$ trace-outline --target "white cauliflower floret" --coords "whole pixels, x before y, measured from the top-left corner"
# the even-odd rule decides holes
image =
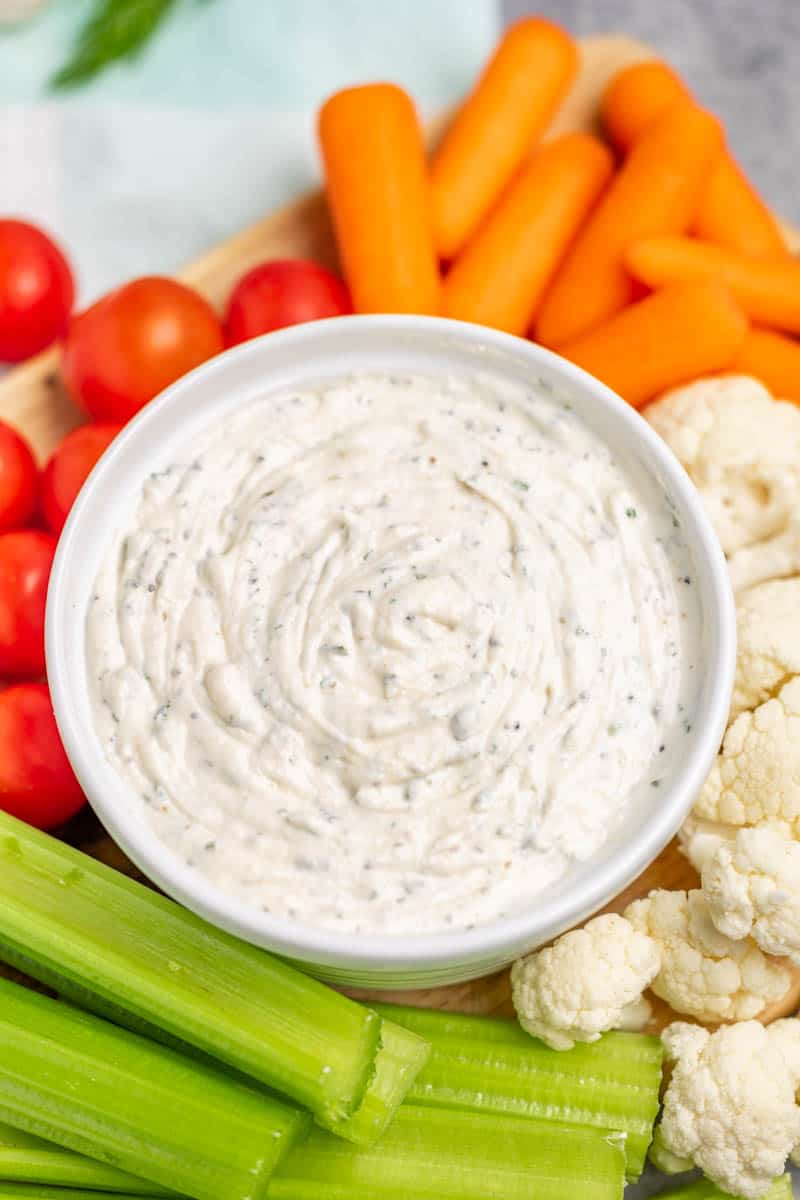
[[[754,709],[772,696],[794,675],[800,675],[800,626],[797,621],[800,610],[800,578],[770,580],[742,593],[737,598],[737,669],[730,715],[731,722],[743,711]]]
[[[800,676],[785,685],[775,698],[768,700],[752,712],[742,712],[727,730],[721,751],[695,804],[694,815],[699,818],[736,826],[756,825],[767,822],[783,827],[800,840]]]
[[[774,1021],[768,1027],[770,1040],[779,1050],[784,1063],[788,1070],[794,1082],[796,1093],[800,1082],[800,1021],[795,1016]]]
[[[660,948],[661,968],[651,985],[652,991],[678,1012],[709,1022],[746,1020],[757,1016],[770,1004],[783,998],[791,985],[791,974],[785,964],[771,962],[756,945],[749,941],[734,941],[718,932],[711,920],[706,900],[699,888],[688,892],[657,890],[644,899],[635,902],[626,909],[625,916],[635,927],[655,940]]]
[[[775,400],[759,382],[743,375],[703,380],[671,392],[648,407],[644,415],[672,449],[698,489],[727,556],[733,585],[737,591],[768,579],[800,573],[800,409],[787,402]]]
[[[795,1101],[797,1078],[785,1053],[786,1034],[774,1034],[754,1020],[720,1028],[714,1033],[680,1022],[667,1027],[662,1036],[667,1058],[675,1063],[664,1099],[659,1141],[676,1158],[690,1160],[728,1193],[753,1200],[767,1193],[775,1176],[782,1172],[788,1155],[800,1140],[800,1109]]]
[[[651,1011],[641,996],[659,970],[658,948],[649,937],[637,931],[620,915],[606,914],[593,919],[583,928],[566,933],[552,945],[516,962],[511,971],[512,998],[520,1023],[525,1030],[557,1050],[571,1049],[576,1041],[589,1042],[597,1040],[601,1033],[610,1029],[642,1027]]]
[[[733,845],[722,843],[705,864],[702,871],[702,886],[715,927],[731,939],[742,939],[749,936],[768,954],[786,957],[800,966],[800,844],[788,838],[778,830],[763,826],[739,829]]]
[[[704,867],[722,845],[732,845],[738,832],[738,827],[699,818],[695,813],[690,813],[678,831],[678,844],[680,852],[685,856],[697,872],[701,874]]]

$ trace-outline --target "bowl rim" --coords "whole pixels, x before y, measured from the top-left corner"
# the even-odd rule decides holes
[[[104,827],[135,865],[170,896],[215,925],[254,944],[306,964],[381,973],[476,963],[490,956],[508,958],[578,923],[616,896],[654,860],[678,830],[706,776],[726,726],[734,677],[736,636],[735,606],[724,555],[695,487],[666,444],[637,412],[604,384],[550,350],[510,334],[446,318],[403,315],[357,315],[295,325],[240,344],[207,361],[169,387],[132,419],[98,462],[78,496],[59,540],[48,588],[45,637],[49,685],[56,719],[67,754],[89,801]],[[302,349],[305,342],[329,338],[358,327],[368,336],[371,330],[466,342],[527,360],[533,369],[543,366],[592,398],[617,426],[627,426],[628,435],[641,443],[650,466],[657,470],[693,520],[689,542],[699,568],[708,571],[709,619],[715,623],[711,660],[706,666],[710,700],[691,749],[638,834],[621,843],[609,861],[595,868],[585,886],[537,898],[527,910],[469,929],[453,929],[429,934],[343,933],[263,912],[227,893],[184,864],[119,798],[129,787],[103,753],[92,730],[83,730],[71,699],[72,683],[64,666],[64,647],[70,636],[70,579],[84,533],[97,516],[93,495],[130,447],[157,430],[164,413],[185,399],[196,385],[252,358],[255,370],[265,346]],[[99,773],[114,774],[119,787],[107,793],[98,783]]]

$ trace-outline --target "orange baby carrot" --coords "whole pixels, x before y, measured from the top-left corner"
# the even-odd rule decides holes
[[[752,256],[788,255],[786,244],[777,222],[762,199],[754,189],[733,157],[726,150],[711,174],[704,190],[692,230],[700,237]]]
[[[769,330],[754,328],[749,330],[737,354],[730,365],[730,372],[749,375],[759,379],[778,399],[786,399],[800,405],[800,343],[789,337]]]
[[[439,313],[441,287],[433,241],[429,196],[422,136],[413,102],[404,91],[391,84],[373,84],[339,91],[324,103],[319,115],[319,133],[329,204],[341,260],[356,312],[400,312],[432,314]]]
[[[634,241],[624,254],[625,265],[634,277],[653,289],[675,282],[715,280],[730,290],[743,310],[755,322],[800,334],[800,263],[787,255],[768,258],[754,258],[724,247],[686,237],[674,236],[661,236]]]
[[[667,63],[659,60],[647,60],[623,69],[612,78],[601,99],[600,114],[603,126],[610,140],[623,153],[627,153],[648,127],[674,104],[692,99],[689,89]]]
[[[639,138],[618,174],[575,241],[542,304],[536,326],[537,339],[549,346],[557,346],[578,336],[611,317],[630,303],[634,296],[634,283],[622,263],[624,249],[635,239],[659,233],[680,233],[689,226],[709,165],[722,147],[722,131],[715,119],[689,102],[673,106]]]
[[[702,192],[692,229],[701,237],[755,256],[785,252],[785,244],[776,221],[729,152],[725,149]],[[601,103],[601,118],[611,141],[625,153],[650,125],[674,104],[690,98],[690,93],[678,75],[664,62],[654,60],[636,64],[618,73],[609,84]]]
[[[458,111],[432,159],[431,176],[435,239],[439,254],[447,260],[455,256],[478,227],[556,111],[577,73],[578,53],[573,39],[557,26],[539,17],[520,21],[508,30],[471,94]]]
[[[599,140],[587,134],[576,133],[562,136],[544,146],[506,191],[483,226],[454,263],[444,282],[444,310],[446,315],[522,335],[529,329],[537,305],[566,249],[613,172],[613,155]]]
[[[675,284],[631,306],[607,322],[560,348],[558,352],[600,379],[635,407],[639,407],[664,390],[728,366],[740,348],[746,333],[747,320],[729,293],[717,283]]]

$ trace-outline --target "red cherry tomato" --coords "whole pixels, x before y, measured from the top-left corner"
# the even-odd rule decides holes
[[[59,248],[46,234],[31,224],[18,220],[0,219],[0,361],[8,363],[18,362],[42,350],[65,333],[74,299],[74,282],[68,262]]]
[[[0,676],[18,678],[35,677],[43,674],[45,669],[44,634],[45,604],[49,577],[57,540],[48,533],[31,530],[6,533],[0,537]]]
[[[124,422],[170,384],[224,348],[221,324],[208,302],[195,291],[169,278],[148,277],[130,282],[96,303],[72,321],[65,344],[62,370],[65,384],[74,399],[97,421]]]
[[[308,321],[353,313],[353,307],[347,287],[337,276],[315,263],[301,260],[277,260],[256,266],[240,280],[230,296],[225,317],[226,343],[232,345],[283,327]]]
[[[55,536],[59,535],[66,521],[69,512],[83,484],[98,460],[123,426],[118,424],[89,424],[76,429],[65,437],[50,457],[42,474],[41,495],[41,509],[46,525]]]
[[[9,688],[0,694],[0,809],[44,830],[53,829],[70,819],[84,805],[84,797],[64,751],[55,720],[47,685],[43,683],[26,683]]]
[[[36,511],[39,473],[32,451],[26,440],[10,426],[0,420],[0,534],[26,526]]]

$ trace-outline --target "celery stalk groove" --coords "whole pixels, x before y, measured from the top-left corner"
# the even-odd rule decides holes
[[[288,964],[217,929],[173,901],[0,812],[0,957],[82,1006],[169,1044],[186,1043],[288,1096],[329,1123],[343,1121],[359,1107],[374,1072],[380,1040],[380,1020],[373,1012],[314,980]]]
[[[594,1043],[576,1045],[573,1050],[557,1053],[531,1037],[512,1021],[399,1006],[379,1004],[375,1007],[386,1018],[424,1037],[431,1045],[431,1055],[410,1089],[409,1102],[419,1105],[508,1114],[626,1133],[627,1176],[636,1180],[642,1172],[659,1105],[662,1059],[661,1041],[638,1034],[610,1033]]]
[[[244,1082],[63,1003],[0,978],[0,1121],[197,1200],[257,1200],[265,1195],[269,1175],[295,1141],[307,1131],[309,1116]]]

